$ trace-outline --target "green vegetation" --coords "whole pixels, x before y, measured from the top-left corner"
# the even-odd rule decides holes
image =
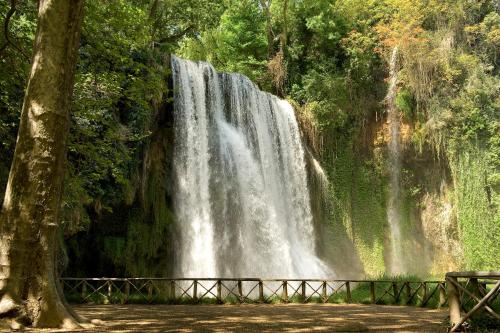
[[[500,267],[500,216],[499,212],[500,188],[499,80],[500,20],[498,4],[491,0],[472,1],[402,0],[321,0],[313,1],[279,0],[200,1],[160,0],[145,1],[131,0],[98,1],[87,0],[75,87],[67,170],[62,209],[63,231],[72,275],[167,275],[174,239],[169,157],[171,153],[169,67],[168,54],[173,53],[196,60],[209,60],[220,70],[245,73],[263,89],[284,96],[294,103],[307,142],[326,170],[330,181],[330,215],[322,222],[332,244],[344,242],[345,234],[352,244],[367,276],[378,276],[386,271],[388,235],[386,206],[388,192],[387,134],[384,99],[387,89],[387,62],[394,46],[400,49],[397,103],[403,117],[403,232],[406,236],[408,253],[415,249],[422,254],[423,261],[411,261],[415,274],[443,273],[435,252],[441,243],[456,269],[494,269]],[[35,29],[36,5],[31,2],[21,2],[8,27],[13,44],[0,50],[0,155],[0,189],[5,187],[13,153]],[[443,237],[435,245],[427,227],[440,222],[428,222],[423,215],[430,207],[424,199],[431,196],[440,198],[435,206],[453,205],[451,217],[435,228],[443,231]],[[10,5],[4,1],[0,6],[0,16],[5,17]],[[0,46],[4,45],[6,33],[1,31]]]
[[[356,246],[366,274],[370,276],[379,276],[384,274],[384,243],[385,227],[387,216],[385,205],[385,193],[384,188],[385,182],[380,173],[377,172],[377,166],[368,164],[372,162],[357,158],[352,146],[353,142],[346,145],[339,146],[334,159],[327,164],[332,166],[329,170],[329,176],[332,181],[332,197],[334,198],[333,217],[334,224],[341,222],[347,233]],[[350,142],[341,138],[341,142]]]

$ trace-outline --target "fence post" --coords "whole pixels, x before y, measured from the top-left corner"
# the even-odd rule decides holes
[[[283,282],[283,289],[282,296],[283,302],[288,303],[288,284],[286,280],[284,281]]]
[[[392,286],[394,295],[394,300],[396,304],[399,303],[399,295],[400,297],[398,290],[397,282],[392,282]]]
[[[346,302],[348,303],[352,303],[351,290],[350,286],[350,282],[348,280],[346,283]]]
[[[242,281],[240,280],[239,279],[237,283],[238,287],[238,294],[239,302],[242,303],[243,303],[244,300],[243,299]]]
[[[473,290],[472,289],[472,294],[480,298],[484,297],[483,293],[482,293],[480,285],[477,278],[470,278],[470,280],[469,280]]]
[[[483,282],[481,283],[479,283],[480,288],[481,286],[480,293],[481,297],[484,297],[486,295],[487,291],[487,284]]]
[[[371,303],[374,304],[376,303],[375,284],[375,282],[371,281],[370,284],[370,291],[371,299]]]
[[[428,292],[427,287],[427,283],[425,282],[422,283],[423,289],[422,304],[424,304],[424,306],[427,301]]]
[[[439,302],[438,307],[442,307],[445,305],[446,301],[446,295],[445,284],[443,283],[439,283]]]
[[[176,300],[176,294],[175,296],[176,291],[175,284],[175,280],[171,280],[170,283],[170,296],[171,300]]]
[[[83,282],[81,294],[82,301],[85,300],[85,299],[87,295],[87,281],[85,280],[83,280]]]
[[[148,281],[147,285],[148,301],[150,304],[152,301],[153,288],[152,281]]]
[[[407,298],[406,300],[406,304],[410,304],[411,292],[412,291],[411,287],[410,282],[406,282],[405,285]]]
[[[112,284],[110,280],[108,280],[107,283],[107,302],[111,303],[112,289]]]
[[[323,303],[327,303],[328,302],[327,293],[327,285],[326,281],[323,281],[322,284],[322,293]]]
[[[259,301],[262,303],[264,303],[264,296],[263,285],[263,281],[261,280],[259,280]]]
[[[223,303],[222,296],[222,285],[221,280],[217,280],[217,298],[219,303]]]
[[[130,287],[129,280],[127,279],[125,280],[124,293],[123,304],[126,304],[128,301],[130,293]]]
[[[460,296],[459,291],[455,285],[452,282],[458,283],[458,278],[449,276],[451,277],[446,277],[447,283],[448,295],[448,299],[450,315],[450,319],[451,327],[453,327],[461,321],[460,304]]]
[[[301,290],[302,302],[305,302],[306,298],[306,281],[302,281],[301,284]]]
[[[193,293],[192,297],[195,302],[197,302],[198,298],[197,293],[197,286],[198,282],[199,281],[195,280],[193,282]]]

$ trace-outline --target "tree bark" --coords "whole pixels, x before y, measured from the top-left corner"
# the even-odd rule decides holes
[[[288,0],[284,0],[282,11],[283,23],[283,27],[282,32],[280,38],[280,49],[284,54],[287,43],[288,33]]]
[[[15,152],[0,218],[0,317],[10,321],[13,327],[21,325],[31,325],[37,327],[76,327],[77,321],[60,294],[55,265],[55,252],[64,169],[69,123],[69,115],[83,10],[83,0],[39,0],[37,33],[35,39],[31,70],[26,90]]]
[[[273,53],[274,35],[272,28],[272,21],[271,8],[270,10],[271,4],[271,0],[260,0],[260,3],[263,10],[266,16],[266,33],[268,45],[267,56],[268,60],[269,60],[273,57]]]

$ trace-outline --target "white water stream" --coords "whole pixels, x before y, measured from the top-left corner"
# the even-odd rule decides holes
[[[188,61],[173,57],[175,143],[174,152],[174,169],[176,181],[175,207],[180,240],[175,276],[208,278],[217,277],[302,278],[334,278],[333,272],[316,256],[315,235],[312,218],[303,148],[298,126],[293,109],[289,103],[272,95],[261,91],[247,78],[238,74],[217,73],[208,63]]]
[[[388,94],[386,98],[388,107],[388,118],[390,134],[390,139],[388,144],[389,156],[390,179],[389,188],[389,196],[387,212],[391,238],[391,262],[389,266],[390,274],[394,276],[403,274],[407,271],[404,266],[402,251],[401,218],[401,204],[400,200],[401,194],[401,146],[400,139],[401,117],[400,113],[396,105],[396,99],[398,79],[397,61],[398,59],[398,47],[394,47],[390,62],[390,80]]]

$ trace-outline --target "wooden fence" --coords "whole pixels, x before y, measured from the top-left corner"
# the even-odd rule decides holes
[[[485,311],[496,320],[500,320],[500,315],[494,311],[490,305],[500,293],[500,271],[490,271],[488,272],[454,272],[446,274],[446,279],[448,290],[450,317],[451,328],[449,332],[455,332],[462,328],[462,327],[467,320],[480,311]]]
[[[180,304],[189,303],[193,304],[202,303],[292,303],[357,303],[380,304],[409,304],[427,306],[432,300],[433,306],[444,306],[447,300],[445,281],[427,281],[423,282],[380,280],[330,280],[312,279],[308,280],[298,279],[258,279],[254,278],[238,279],[232,279],[180,278],[176,279],[158,278],[62,278],[61,282],[65,295],[70,302],[107,303],[161,303]]]

